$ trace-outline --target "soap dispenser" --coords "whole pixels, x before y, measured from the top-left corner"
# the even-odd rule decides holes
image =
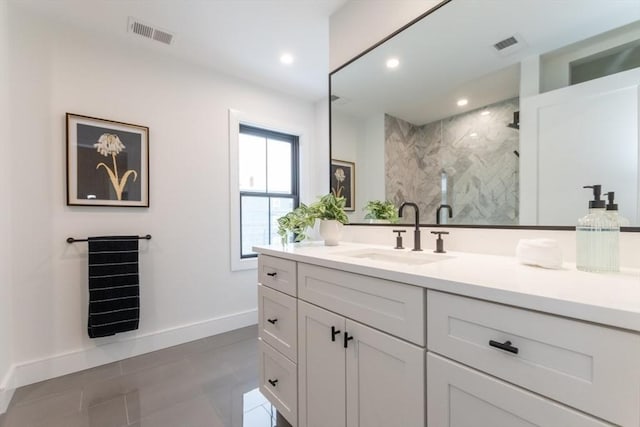
[[[576,265],[579,270],[593,272],[615,272],[619,271],[618,255],[619,251],[619,226],[606,211],[605,201],[601,199],[601,185],[584,186],[593,190],[593,199],[589,203],[589,214],[579,219],[576,229]]]
[[[611,216],[611,219],[615,222],[621,227],[631,225],[628,219],[619,214],[618,208],[618,204],[616,204],[614,200],[615,196],[615,192],[609,191],[611,192],[605,193],[608,199],[607,203],[606,208],[607,213]]]

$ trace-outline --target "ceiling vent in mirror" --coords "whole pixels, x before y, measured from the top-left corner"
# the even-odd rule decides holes
[[[513,53],[522,49],[526,44],[521,35],[515,34],[494,44],[493,46],[496,52],[503,56],[509,55]]]
[[[173,42],[174,35],[169,32],[162,30],[141,22],[135,18],[129,16],[128,27],[128,32],[150,39],[169,45]]]

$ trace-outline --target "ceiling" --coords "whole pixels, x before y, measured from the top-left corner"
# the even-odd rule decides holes
[[[233,76],[310,101],[315,101],[327,95],[329,64],[329,16],[348,0],[44,0],[13,0],[14,4],[31,9],[50,18],[81,29],[161,52],[183,60],[200,64],[222,73]],[[170,47],[127,32],[128,17],[133,17],[144,23],[172,33],[176,36]],[[278,59],[286,51],[294,55],[296,61],[290,66],[283,66]]]
[[[424,19],[332,75],[332,93],[343,99],[332,103],[332,109],[363,119],[383,111],[418,125],[480,108],[519,94],[520,60],[544,53],[640,19],[640,0],[453,0]],[[492,45],[513,35],[524,42],[518,48],[498,53]],[[399,58],[400,66],[393,71],[385,67],[386,60],[392,57]],[[469,98],[469,104],[462,109],[455,104],[458,98]]]

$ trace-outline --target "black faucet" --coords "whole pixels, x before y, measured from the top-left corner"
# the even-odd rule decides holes
[[[415,216],[414,245],[413,251],[422,251],[421,246],[420,228],[419,217],[419,208],[416,203],[408,202],[404,202],[400,207],[398,213],[398,217],[403,217],[403,211],[406,206],[411,206],[414,208]]]
[[[446,204],[442,204],[437,208],[436,219],[436,224],[440,224],[440,212],[442,208],[444,208],[448,209],[449,218],[452,218],[452,208],[450,205]]]

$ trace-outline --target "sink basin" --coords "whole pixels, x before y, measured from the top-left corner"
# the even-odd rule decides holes
[[[371,249],[356,250],[358,251],[345,252],[338,254],[346,257],[391,263],[395,264],[410,265],[422,265],[441,261],[453,258],[452,256],[420,252],[410,252],[397,250]]]

